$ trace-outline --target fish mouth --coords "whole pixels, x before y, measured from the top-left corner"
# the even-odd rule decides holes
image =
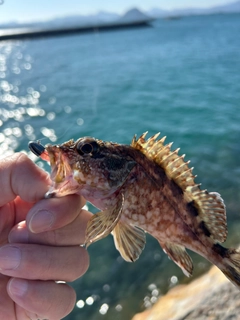
[[[55,183],[54,181],[45,195],[44,197],[47,198],[51,198],[62,197],[70,194],[74,194],[78,193],[79,189],[79,185],[76,183],[72,177],[67,177],[64,182],[60,183]]]
[[[59,146],[54,146],[48,145],[46,148],[49,158],[51,168],[51,172],[50,176],[52,183],[48,191],[45,195],[45,198],[62,197],[71,194],[78,193],[79,189],[79,185],[73,176],[73,170],[69,163],[68,159],[61,150]]]

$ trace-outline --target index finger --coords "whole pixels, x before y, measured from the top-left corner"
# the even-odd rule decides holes
[[[22,200],[29,202],[35,202],[43,198],[48,189],[50,182],[48,174],[41,169],[30,160],[25,154],[21,153],[17,153],[13,155],[5,158],[0,161],[0,191],[1,189],[0,206],[1,206],[15,199],[18,194]]]

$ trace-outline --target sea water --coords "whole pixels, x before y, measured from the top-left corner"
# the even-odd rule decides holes
[[[42,144],[53,143],[61,143],[71,138],[76,139],[83,136],[93,136],[100,139],[129,144],[134,134],[139,135],[148,130],[150,135],[160,131],[162,136],[167,135],[167,142],[174,141],[173,148],[181,148],[180,153],[184,154],[194,168],[194,174],[198,175],[196,181],[202,184],[202,188],[221,193],[227,206],[229,230],[229,245],[240,243],[240,71],[240,14],[226,15],[198,16],[171,20],[158,20],[147,28],[77,35],[44,39],[0,42],[0,157],[4,157],[18,151],[28,152],[27,144],[29,140],[40,140]],[[134,313],[141,311],[155,303],[158,297],[177,284],[188,281],[181,270],[170,261],[159,246],[156,240],[148,236],[146,247],[138,261],[132,264],[124,261],[114,247],[113,240],[111,236],[90,246],[89,251],[91,262],[88,272],[72,284],[77,291],[77,304],[73,312],[66,319],[70,320],[77,319],[131,319]],[[194,261],[194,277],[209,268],[209,263],[192,253]],[[38,164],[48,170],[47,165],[37,161]],[[29,153],[30,158],[37,160]]]

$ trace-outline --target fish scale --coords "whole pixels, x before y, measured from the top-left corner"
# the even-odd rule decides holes
[[[240,250],[224,248],[220,243],[226,241],[227,233],[226,210],[222,197],[216,192],[209,192],[200,188],[200,184],[194,182],[193,168],[189,168],[189,161],[184,161],[185,155],[178,155],[180,149],[171,150],[172,143],[164,144],[166,137],[159,139],[159,132],[146,140],[147,131],[138,138],[134,136],[130,145],[123,145],[111,142],[106,142],[90,137],[84,137],[77,140],[70,140],[60,145],[49,145],[45,148],[38,143],[30,142],[30,148],[36,154],[50,162],[52,185],[45,197],[60,197],[74,193],[80,194],[101,210],[97,214],[93,215],[87,225],[85,244],[87,246],[103,238],[112,233],[115,245],[117,249],[126,261],[136,261],[144,248],[146,239],[145,234],[147,232],[157,239],[165,252],[183,271],[188,276],[192,275],[193,263],[185,248],[196,252],[204,257],[217,266],[236,286],[240,289]]]

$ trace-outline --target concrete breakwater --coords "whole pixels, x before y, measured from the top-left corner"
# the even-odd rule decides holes
[[[130,22],[120,22],[100,24],[84,25],[72,27],[45,29],[46,28],[20,28],[4,29],[0,30],[0,41],[4,40],[19,39],[27,39],[36,38],[51,37],[76,34],[107,31],[112,31],[126,29],[135,28],[150,27],[153,19],[144,19],[146,20],[141,20]]]

